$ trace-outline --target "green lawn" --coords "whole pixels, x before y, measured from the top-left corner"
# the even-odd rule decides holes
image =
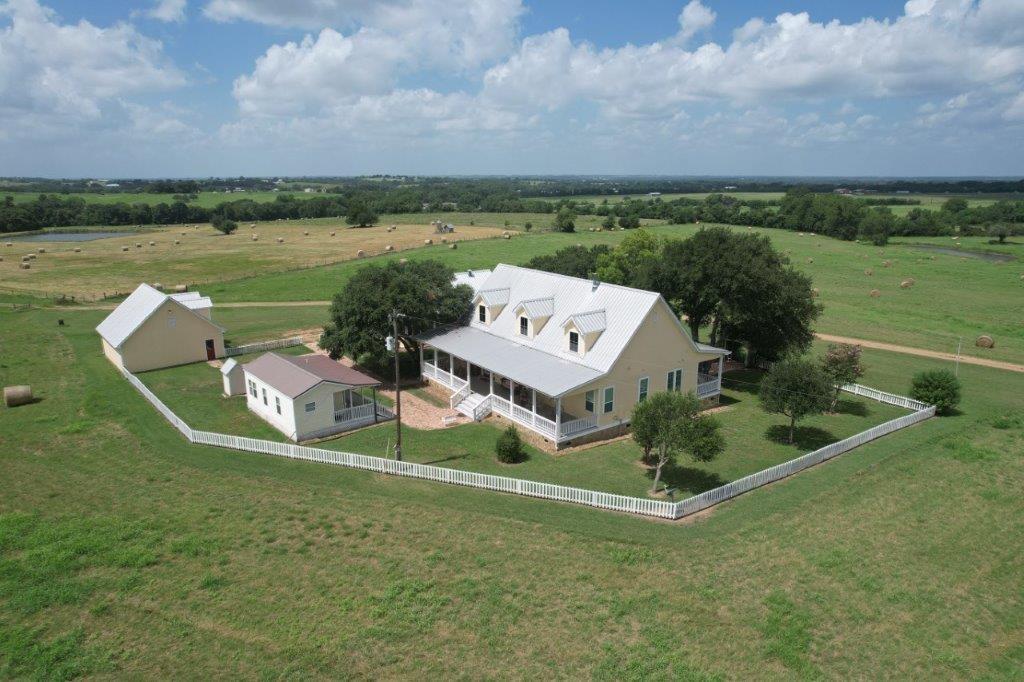
[[[328,311],[326,307],[320,306],[254,307],[216,307],[216,301],[212,316],[216,323],[226,328],[225,339],[231,346],[283,338],[294,331],[322,328],[328,318]]]
[[[555,677],[618,679],[707,679],[785,677],[1014,678],[1024,666],[1024,606],[1019,598],[1024,542],[1024,399],[1019,375],[961,365],[966,394],[958,416],[933,419],[718,507],[698,521],[667,523],[556,503],[207,447],[189,446],[102,358],[93,330],[98,312],[0,311],[0,384],[32,383],[39,402],[0,413],[0,676],[7,678],[121,677],[443,677]],[[867,384],[904,392],[911,373],[943,363],[866,350]]]
[[[84,193],[48,193],[49,196],[56,196],[63,199],[72,198],[80,198],[88,203],[107,204],[123,203],[130,204],[143,203],[153,205],[161,203],[172,204],[174,200],[174,194],[136,193],[100,193],[86,192]],[[261,192],[257,191],[237,193],[229,193],[206,191],[199,193],[196,199],[186,203],[211,209],[221,203],[244,200],[260,202],[274,201],[279,195],[291,195],[297,198],[310,198],[323,195],[289,191],[279,192]],[[0,197],[12,196],[15,203],[27,203],[35,200],[41,193],[33,192],[6,192],[0,187]]]

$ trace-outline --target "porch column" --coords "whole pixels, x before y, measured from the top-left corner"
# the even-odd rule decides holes
[[[561,412],[561,397],[556,398],[555,423],[555,437],[556,443],[560,436]]]
[[[373,411],[374,423],[378,423],[377,400],[376,388],[375,385],[372,389]],[[421,356],[422,354],[422,346],[421,348]]]
[[[489,395],[493,395],[493,390],[494,376],[493,372],[488,372],[489,378]]]
[[[421,375],[423,374],[424,358],[424,350],[422,342],[419,347],[419,360]]]
[[[722,378],[724,369],[724,355],[720,355],[719,360],[719,368],[717,380],[717,384],[719,392],[721,391]]]
[[[436,347],[432,349],[433,351],[433,363],[435,367],[435,368],[439,368],[438,359],[438,352]]]
[[[510,406],[510,410],[512,409],[511,406],[515,404],[515,383],[509,377],[510,393],[509,398]]]
[[[532,418],[535,422],[537,413],[536,389],[531,388],[532,404],[532,414],[533,412]]]
[[[471,364],[467,359],[466,364],[466,381],[470,383],[471,377]]]

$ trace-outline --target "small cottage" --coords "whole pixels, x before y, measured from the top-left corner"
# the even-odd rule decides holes
[[[244,371],[241,365],[233,358],[229,358],[221,368],[221,372],[223,379],[223,387],[224,395],[228,397],[246,394],[245,385]]]
[[[377,402],[376,387],[380,385],[377,380],[320,354],[289,356],[269,352],[242,366],[248,408],[295,442],[319,438],[377,422],[392,417],[391,412]]]

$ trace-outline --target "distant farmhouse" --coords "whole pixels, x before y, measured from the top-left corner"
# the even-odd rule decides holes
[[[211,320],[212,301],[197,292],[166,294],[147,284],[142,284],[95,328],[101,337],[104,354],[116,366],[131,372],[137,372],[218,358],[224,355],[224,329]]]
[[[455,274],[454,283],[470,285],[474,292],[472,316],[467,326],[440,328],[421,336],[423,377],[450,392],[453,408],[476,421],[494,412],[562,447],[619,435],[626,430],[634,404],[659,391],[693,391],[708,404],[717,404],[726,350],[693,342],[672,310],[658,293],[502,264],[493,269]]]

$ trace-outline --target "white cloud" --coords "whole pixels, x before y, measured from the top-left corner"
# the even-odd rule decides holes
[[[28,135],[49,136],[81,124],[101,124],[105,107],[117,105],[121,97],[181,86],[185,83],[185,76],[165,59],[160,42],[140,34],[131,25],[120,23],[103,29],[83,20],[75,24],[61,24],[53,11],[40,5],[34,0],[10,0],[0,6],[0,18],[9,17],[10,25],[0,30],[0,125]]]
[[[716,13],[703,5],[700,0],[691,0],[681,12],[678,18],[680,29],[678,35],[682,42],[686,42],[699,32],[709,29],[713,24],[716,18]]]
[[[156,0],[155,5],[146,13],[149,17],[165,22],[182,23],[185,19],[185,12],[187,4],[187,0]]]

